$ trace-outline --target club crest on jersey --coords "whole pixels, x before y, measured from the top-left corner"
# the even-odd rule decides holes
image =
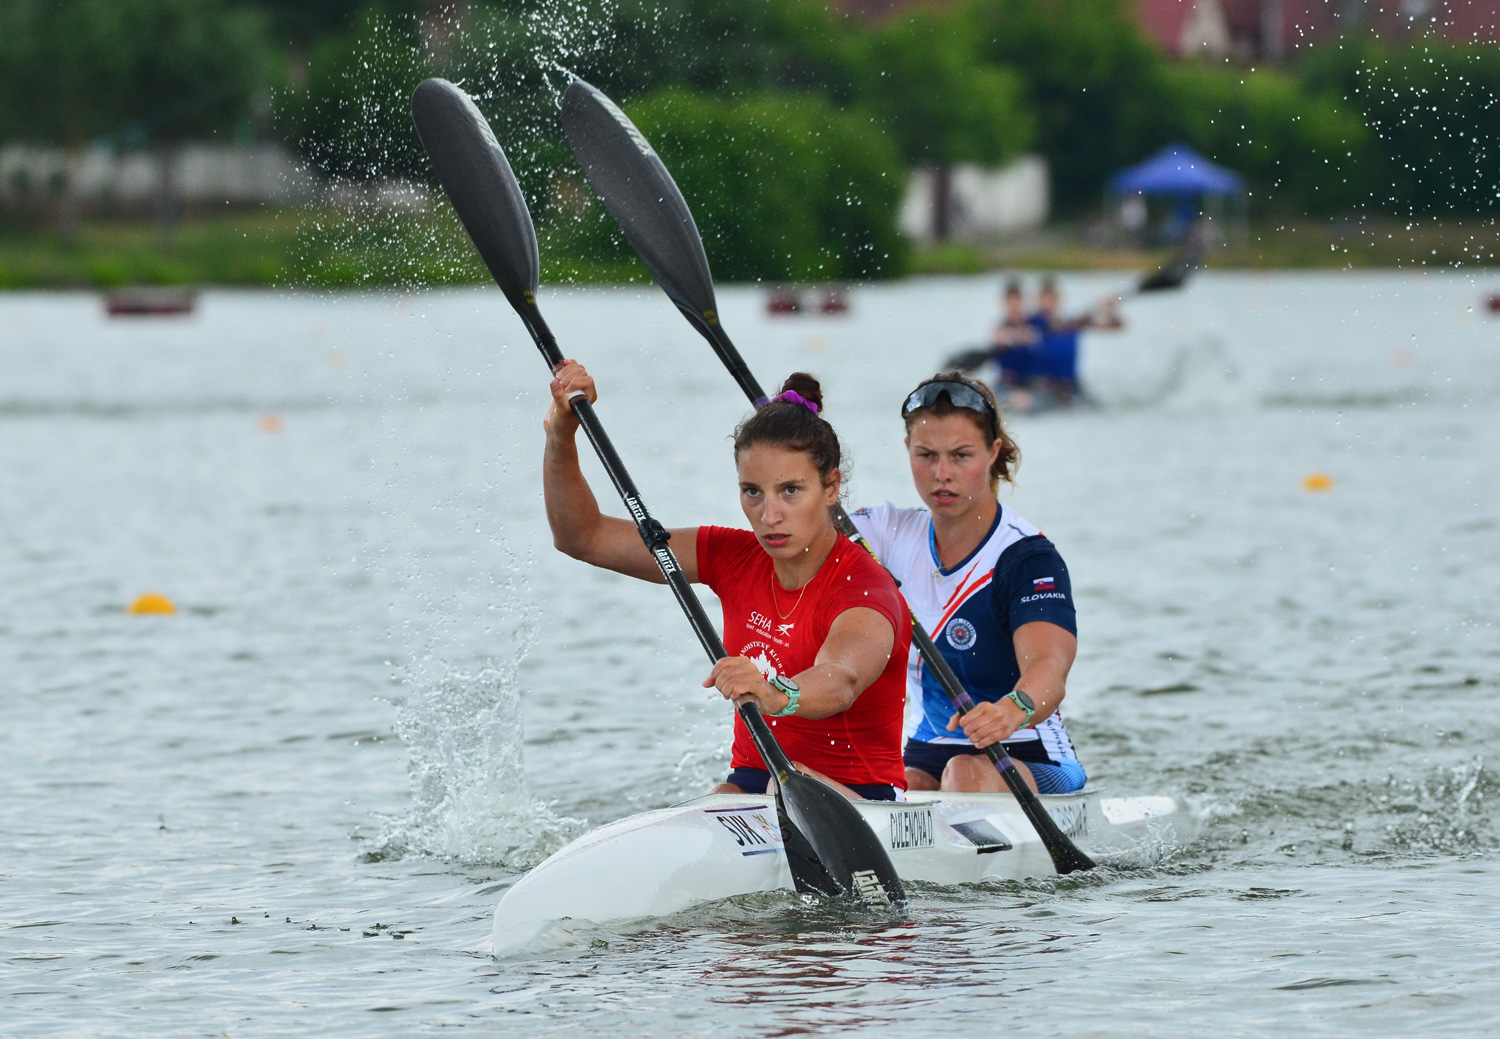
[[[977,632],[973,623],[963,617],[954,617],[944,629],[944,634],[950,645],[959,650],[966,650],[974,645],[977,637]]]
[[[767,681],[779,676],[781,672],[781,661],[773,648],[763,642],[753,641],[742,647],[741,651],[757,669]]]
[[[1033,591],[1053,590],[1056,586],[1054,577],[1050,576],[1038,578],[1033,580]]]

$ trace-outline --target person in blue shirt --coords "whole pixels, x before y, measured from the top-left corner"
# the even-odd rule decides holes
[[[1020,280],[1010,279],[1005,284],[1002,295],[1002,316],[991,337],[992,358],[1000,371],[1000,385],[1008,389],[1024,387],[1033,376],[1035,349],[1041,338],[1041,334],[1028,318]]]
[[[1065,318],[1060,311],[1060,294],[1054,280],[1048,277],[1042,284],[1038,297],[1038,310],[1027,319],[1037,337],[1030,362],[1029,378],[1022,386],[1034,394],[1043,395],[1054,405],[1067,406],[1082,397],[1078,374],[1079,338],[1081,332],[1088,328],[1119,330],[1124,326],[1117,309],[1118,297],[1110,297],[1097,309],[1079,317]]]

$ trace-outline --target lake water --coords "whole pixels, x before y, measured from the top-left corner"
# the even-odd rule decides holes
[[[1126,333],[1086,337],[1085,370],[1100,409],[1015,419],[1024,461],[1011,503],[1050,534],[1071,564],[1080,611],[1081,653],[1069,685],[1069,724],[1092,779],[1116,793],[1179,793],[1205,813],[1203,836],[1152,861],[1021,885],[916,889],[906,921],[861,923],[779,895],[711,907],[567,948],[497,962],[488,951],[493,904],[519,873],[586,827],[703,792],[726,770],[729,711],[698,687],[707,663],[666,591],[591,570],[551,551],[537,483],[546,370],[497,291],[351,296],[210,292],[188,320],[109,321],[89,295],[0,296],[0,1034],[22,1036],[432,1034],[766,1036],[791,1034],[1105,1036],[1479,1034],[1500,997],[1500,868],[1495,761],[1500,663],[1500,323],[1483,312],[1488,281],[1460,274],[1203,274],[1183,291],[1132,301]],[[591,365],[605,392],[599,410],[655,513],[670,525],[739,522],[727,434],[747,405],[709,352],[656,290],[544,290],[541,301],[567,352]],[[980,337],[993,312],[994,279],[938,279],[854,290],[847,318],[767,318],[758,290],[724,291],[724,323],[767,384],[800,366],[819,374],[853,457],[852,502],[914,502],[900,449],[899,398],[950,350]],[[128,603],[153,590],[177,602],[175,616],[130,616]],[[1107,277],[1066,278],[1074,303],[1111,288]]]

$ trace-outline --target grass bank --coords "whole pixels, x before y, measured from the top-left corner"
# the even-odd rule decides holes
[[[446,208],[434,214],[369,210],[263,210],[184,220],[166,229],[151,221],[84,222],[71,237],[0,226],[0,289],[105,289],[131,285],[197,285],[357,287],[480,284],[490,280],[455,217]],[[648,280],[645,269],[629,254],[594,259],[587,250],[574,248],[564,232],[542,228],[543,279],[552,282],[615,282]]]
[[[108,288],[135,284],[358,287],[479,284],[489,280],[452,213],[445,208],[431,214],[369,210],[261,210],[185,220],[166,230],[151,222],[89,222],[68,241],[52,233],[0,228],[0,289],[49,288]],[[1225,269],[1471,268],[1500,265],[1500,225],[1490,219],[1403,221],[1348,217],[1334,220],[1268,220],[1255,223],[1208,256],[1209,267]],[[909,274],[976,273],[997,270],[1145,270],[1165,260],[1173,251],[1108,249],[1090,245],[1081,226],[1062,223],[1036,233],[984,247],[956,244],[912,251]],[[618,282],[647,280],[646,272],[621,243],[611,250],[567,227],[541,228],[544,282]]]
[[[282,275],[297,232],[296,222],[272,213],[230,215],[184,221],[165,231],[152,222],[85,222],[69,240],[55,233],[0,229],[0,288],[105,288],[136,284],[167,285],[194,284],[262,285],[275,283]]]
[[[1491,218],[1398,220],[1385,218],[1347,217],[1327,219],[1270,219],[1253,222],[1207,255],[1207,266],[1224,269],[1276,269],[1461,268],[1500,266],[1500,224]],[[1089,244],[1082,225],[1063,223],[986,246],[950,244],[913,251],[911,273],[975,273],[997,270],[1145,270],[1172,256],[1171,248],[1152,250],[1103,248]]]

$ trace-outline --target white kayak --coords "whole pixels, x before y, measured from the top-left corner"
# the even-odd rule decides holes
[[[794,888],[783,848],[774,801],[767,795],[721,794],[698,797],[675,806],[619,819],[575,840],[535,867],[504,894],[495,910],[493,953],[504,956],[550,933],[676,913],[702,903],[755,892]],[[948,885],[1052,875],[1051,858],[1010,793],[912,792],[906,802],[852,801],[888,849],[894,866],[902,879]],[[1092,856],[1139,845],[1144,837],[1182,842],[1196,835],[1198,818],[1181,800],[1164,796],[1110,798],[1088,785],[1074,794],[1042,796],[1041,801],[1062,830]]]

